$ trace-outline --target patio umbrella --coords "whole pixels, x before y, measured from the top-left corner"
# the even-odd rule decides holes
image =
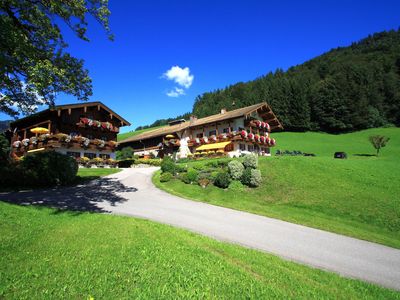
[[[29,130],[32,131],[30,132],[37,134],[45,134],[49,132],[50,131],[46,128],[42,127],[36,127]]]
[[[174,135],[169,134],[165,136],[167,137],[165,138],[171,139],[169,138],[174,138]]]

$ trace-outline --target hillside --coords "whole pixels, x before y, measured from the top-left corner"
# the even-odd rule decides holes
[[[162,127],[165,125],[160,125],[162,126],[157,126],[151,127],[145,126],[145,128],[143,129],[137,129],[134,131],[127,132],[125,133],[121,133],[117,135],[117,141],[121,141],[134,136],[142,133],[148,131],[154,130],[160,127]],[[139,127],[137,128],[141,128],[143,127]]]
[[[206,93],[196,98],[193,109],[195,115],[202,117],[216,113],[223,107],[233,109],[232,103],[235,102],[235,108],[247,106],[264,100],[268,102],[285,126],[285,130],[297,131],[314,130],[329,132],[345,132],[381,126],[389,123],[400,126],[400,30],[377,33],[349,46],[335,49],[302,64],[291,68],[287,71],[277,70],[250,82],[245,83],[241,82],[221,90]]]
[[[352,133],[336,135],[312,132],[303,133],[285,132],[272,134],[277,141],[277,146],[272,150],[296,150],[315,153],[317,157],[291,156],[282,156],[262,157],[259,161],[264,183],[258,188],[239,193],[233,190],[224,190],[211,186],[203,188],[197,185],[184,184],[180,179],[162,184],[154,177],[155,184],[169,192],[188,198],[213,204],[273,217],[388,245],[400,249],[400,205],[398,199],[400,188],[398,181],[400,177],[400,128],[375,128]],[[387,146],[382,149],[379,157],[374,156],[375,151],[368,141],[368,136],[377,134],[385,135],[391,138]],[[348,155],[348,160],[332,159],[335,151],[345,151]],[[208,161],[196,161],[188,164],[204,164]]]

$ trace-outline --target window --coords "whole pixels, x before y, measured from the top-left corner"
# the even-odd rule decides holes
[[[249,152],[253,152],[254,150],[254,146],[252,145],[248,145],[248,150]]]
[[[246,129],[242,127],[238,127],[238,131],[241,131]]]
[[[94,153],[84,153],[84,156],[90,159],[92,159],[96,157],[96,154]]]
[[[99,156],[103,159],[109,159],[110,157],[110,155],[108,154],[100,154]]]
[[[232,126],[231,128],[225,128],[223,129],[223,133],[229,133],[229,131],[233,131],[233,130]]]
[[[209,132],[209,136],[216,135],[216,130],[212,130],[210,131]]]
[[[68,151],[66,154],[69,156],[76,158],[79,158],[80,156],[80,152],[76,152]]]
[[[246,149],[246,145],[244,144],[239,144],[239,148],[241,151],[245,151]]]
[[[198,138],[202,138],[203,137],[203,133],[199,133],[195,136]]]

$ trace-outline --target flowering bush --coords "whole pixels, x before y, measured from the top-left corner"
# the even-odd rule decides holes
[[[244,167],[249,168],[256,169],[258,166],[258,159],[256,155],[252,154],[249,154],[244,156],[243,163]]]
[[[87,157],[80,157],[76,158],[77,163],[81,165],[85,166],[89,163],[90,159]]]
[[[250,179],[249,186],[252,187],[257,187],[261,184],[262,180],[261,174],[260,170],[256,169],[251,169],[250,174]]]
[[[96,158],[91,159],[89,163],[90,163],[90,165],[102,166],[104,162],[104,160],[103,159],[99,157],[94,157]]]
[[[233,180],[238,180],[242,177],[244,169],[244,168],[243,164],[239,161],[237,160],[233,160],[228,163],[228,169],[231,176]]]
[[[105,161],[106,164],[112,167],[115,167],[117,165],[117,161],[111,158],[107,159]]]

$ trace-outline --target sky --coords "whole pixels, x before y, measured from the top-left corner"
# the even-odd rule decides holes
[[[149,124],[158,119],[172,117],[191,111],[196,97],[204,93],[242,81],[248,81],[280,68],[285,69],[303,62],[339,46],[346,46],[373,33],[400,27],[400,1],[357,1],[328,0],[324,1],[224,1],[209,0],[187,1],[134,1],[110,0],[110,26],[116,40],[108,41],[105,31],[94,20],[90,20],[88,34],[90,42],[81,41],[68,30],[63,30],[65,39],[69,45],[68,50],[72,55],[83,59],[93,81],[93,95],[90,101],[101,101],[133,124],[129,127],[123,127],[122,132],[133,130],[138,126]],[[63,104],[78,102],[72,96],[60,94],[55,104]],[[10,118],[0,113],[0,121]]]

